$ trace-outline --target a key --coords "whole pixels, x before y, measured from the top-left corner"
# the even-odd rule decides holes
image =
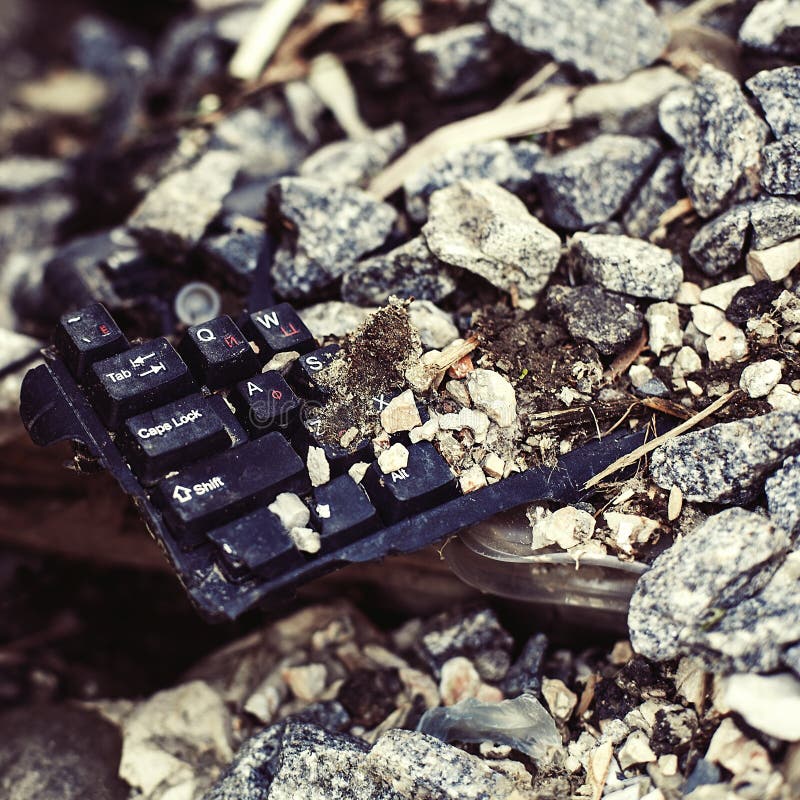
[[[303,564],[305,560],[292,541],[279,519],[266,508],[261,508],[251,513],[211,531],[206,535],[219,549],[221,558],[225,563],[225,570],[239,577],[243,574],[239,565],[264,578],[272,578]]]
[[[366,534],[370,533],[378,528],[380,524],[376,510],[361,487],[348,475],[342,475],[314,489],[314,500],[312,507],[313,527],[320,532],[323,553],[343,546]]]
[[[259,350],[259,356],[263,365],[277,353],[291,351],[306,353],[317,348],[317,342],[291,306],[287,302],[250,314],[247,328]]]
[[[289,380],[297,387],[300,394],[312,399],[323,400],[329,393],[321,384],[319,379],[340,349],[339,345],[332,344],[303,355],[294,363],[290,371]]]
[[[81,383],[88,375],[91,364],[117,354],[129,348],[129,344],[126,338],[104,306],[100,302],[77,311],[63,314],[55,330],[54,337],[55,344],[73,376]]]
[[[378,509],[384,520],[390,523],[444,502],[458,496],[456,481],[447,464],[430,442],[422,442],[408,446],[409,455],[407,467],[385,475],[376,463],[371,464],[365,475],[363,482],[371,501]]]
[[[211,455],[230,446],[231,440],[223,420],[207,399],[195,394],[128,419],[125,424],[121,445],[135,473],[144,481],[151,481],[196,459]]]
[[[179,348],[181,354],[195,374],[199,376],[200,381],[211,389],[217,389],[257,373],[259,369],[259,362],[247,339],[230,317],[226,315],[189,328]]]
[[[275,371],[268,371],[254,376],[237,384],[232,398],[241,422],[253,437],[261,436],[273,430],[280,430],[287,434],[296,427],[301,405],[300,401],[280,374]]]
[[[299,452],[305,456],[310,446],[321,447],[324,451],[330,466],[332,475],[340,475],[344,473],[354,464],[358,462],[368,462],[374,460],[374,449],[372,443],[369,439],[359,439],[346,448],[323,440],[320,430],[321,424],[318,418],[310,415],[305,417],[294,438],[295,444]],[[340,437],[346,433],[346,429],[340,431]]]
[[[191,393],[196,387],[187,367],[169,342],[163,338],[159,338],[93,364],[91,368],[93,402],[100,416],[109,428],[118,429],[126,418],[157,407]]]
[[[182,533],[192,534],[209,530],[270,501],[280,492],[291,492],[301,494],[309,489],[309,480],[302,461],[280,434],[273,432],[186,468],[176,476],[161,481],[156,488],[155,497],[164,510],[166,521],[179,539]]]

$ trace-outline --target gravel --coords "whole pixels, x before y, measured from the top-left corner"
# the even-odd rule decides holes
[[[756,417],[714,425],[704,430],[692,431],[669,440],[654,451],[651,460],[651,475],[657,485],[667,490],[676,485],[688,501],[730,504],[743,503],[753,498],[761,490],[765,478],[788,456],[800,451],[800,415],[786,411],[775,411]]]
[[[795,195],[800,194],[800,132],[787,135],[780,139],[765,146],[762,152],[763,159],[762,186],[769,193],[775,195]]]
[[[415,222],[422,223],[426,220],[428,200],[434,192],[463,179],[470,180],[487,179],[516,194],[533,182],[533,170],[541,154],[541,148],[534,143],[524,142],[510,144],[503,139],[451,149],[436,157],[408,177],[403,184],[406,209]]]
[[[452,294],[456,287],[456,271],[434,255],[422,235],[384,254],[362,261],[347,272],[342,282],[341,297],[347,302],[363,305],[379,305],[385,303],[391,295],[437,302]]]
[[[558,264],[561,252],[561,238],[530,214],[522,201],[504,189],[486,180],[474,181],[460,181],[433,194],[430,201],[429,218],[422,231],[429,248],[440,260],[478,275],[504,291],[517,290],[521,302],[531,307]]]
[[[740,28],[739,40],[748,47],[765,54],[793,59],[800,58],[800,25],[794,0],[762,0],[753,9]]]
[[[778,139],[787,134],[800,133],[800,66],[788,66],[770,70],[761,71],[746,81],[746,86],[757,100],[774,135]]]
[[[626,294],[636,297],[663,300],[672,298],[677,292],[683,277],[682,267],[670,251],[644,241],[621,235],[578,233],[570,240],[568,253],[571,262],[582,274],[586,280],[610,291]]]
[[[619,80],[633,72],[652,63],[660,56],[668,41],[667,29],[644,0],[613,0],[584,2],[571,0],[556,4],[547,3],[542,0],[494,0],[489,9],[488,21],[495,31],[504,34],[526,49],[547,54],[560,64],[569,64],[598,80]]]
[[[784,461],[781,467],[771,476],[766,480],[765,489],[770,517],[775,524],[794,535],[800,534],[800,505],[797,501],[800,494],[800,457],[792,456]]]
[[[631,302],[623,297],[596,286],[580,286],[575,288],[557,286],[551,288],[547,295],[547,307],[549,312],[562,321],[570,334],[576,341],[590,343],[603,355],[615,355],[632,342],[641,332],[644,321],[642,314]]]
[[[299,298],[313,293],[328,286],[355,266],[359,258],[383,244],[396,221],[397,213],[390,205],[381,202],[357,188],[341,186],[313,179],[292,177],[279,180],[268,194],[268,217],[272,227],[282,237],[275,255],[272,272],[276,290],[286,298]]]
[[[654,139],[606,134],[602,134],[588,142],[555,155],[541,158],[536,165],[536,180],[542,203],[544,217],[548,224],[572,230],[582,229],[611,220],[624,206],[661,152],[658,144]]]
[[[790,198],[768,197],[759,200],[752,204],[750,216],[752,229],[751,245],[754,250],[763,250],[794,238],[800,237],[800,201]]]
[[[750,204],[741,204],[730,209],[702,226],[692,240],[689,249],[690,256],[704,274],[711,276],[717,276],[737,264],[742,259],[751,218]]]
[[[634,237],[645,238],[657,228],[660,216],[666,211],[674,206],[683,195],[682,182],[682,166],[680,157],[676,155],[665,155],[631,201],[622,218],[626,234]]]
[[[712,216],[738,200],[751,198],[758,194],[760,152],[767,135],[767,126],[753,111],[736,80],[728,73],[704,64],[694,85],[694,93],[689,113],[691,121],[684,144],[684,186],[698,214],[703,217]]]

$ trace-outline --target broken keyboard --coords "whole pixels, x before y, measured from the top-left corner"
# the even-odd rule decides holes
[[[408,443],[408,465],[385,476],[377,465],[371,442],[356,442],[347,449],[317,440],[313,411],[326,396],[317,378],[333,358],[337,346],[320,347],[291,305],[284,303],[246,315],[238,324],[226,315],[189,328],[176,348],[166,337],[133,345],[101,303],[62,316],[52,346],[43,351],[45,362],[29,371],[22,385],[21,416],[34,443],[44,446],[65,439],[76,442],[79,452],[113,474],[124,492],[131,496],[151,534],[161,546],[199,612],[209,620],[233,619],[252,607],[285,601],[300,584],[345,565],[418,550],[502,511],[540,499],[573,503],[581,497],[585,480],[644,442],[644,432],[620,433],[589,444],[563,457],[556,468],[532,468],[463,496],[448,465],[431,442]],[[311,511],[311,524],[321,537],[318,553],[301,552],[268,506],[284,491],[302,496]],[[331,480],[312,488],[305,460],[310,446],[323,448],[331,468]],[[262,368],[276,354],[291,351],[301,354],[286,375]],[[349,466],[366,461],[371,463],[359,484],[348,473]]]

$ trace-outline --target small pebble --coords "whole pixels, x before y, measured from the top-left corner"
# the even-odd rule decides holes
[[[408,463],[409,453],[407,448],[402,444],[398,442],[393,445],[378,456],[378,464],[381,470],[385,475],[405,468]]]
[[[767,396],[782,379],[782,368],[780,363],[772,358],[748,365],[741,373],[739,386],[753,399]]]

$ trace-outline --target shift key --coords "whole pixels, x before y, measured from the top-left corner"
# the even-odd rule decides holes
[[[273,432],[260,438],[194,464],[172,477],[161,481],[157,485],[154,498],[164,510],[166,520],[177,539],[183,534],[197,534],[226,522],[269,502],[282,492],[304,493],[309,489],[309,480],[302,461],[281,434]]]

